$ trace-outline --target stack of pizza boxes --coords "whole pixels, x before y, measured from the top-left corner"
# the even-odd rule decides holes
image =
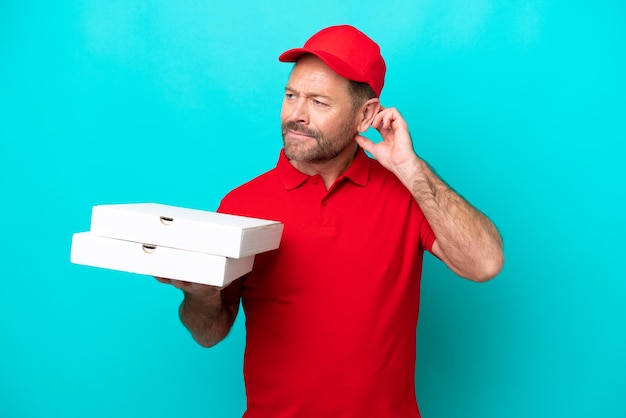
[[[73,234],[70,259],[72,263],[217,286],[225,286],[234,280],[251,271],[256,254],[278,248],[284,227],[281,222],[211,212],[153,203],[95,205],[92,210],[90,231]]]

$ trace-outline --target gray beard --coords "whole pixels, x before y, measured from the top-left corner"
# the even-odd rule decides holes
[[[331,136],[327,136],[318,131],[304,126],[297,122],[284,122],[282,125],[282,132],[284,151],[288,159],[305,162],[322,162],[331,160],[339,155],[350,145],[354,143],[354,137],[358,133],[350,124],[346,123],[339,132]],[[286,135],[289,130],[309,135],[316,141],[317,146],[310,148],[303,147],[300,141],[286,139]]]

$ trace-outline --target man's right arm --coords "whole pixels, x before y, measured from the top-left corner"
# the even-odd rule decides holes
[[[224,288],[163,278],[157,278],[158,282],[169,284],[182,290],[184,294],[184,299],[179,308],[179,314],[181,321],[190,332],[197,343],[204,347],[212,347],[225,338],[229,332],[234,322],[239,309],[239,304],[241,289],[241,279],[236,280]]]

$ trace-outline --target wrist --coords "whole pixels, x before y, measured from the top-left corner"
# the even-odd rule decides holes
[[[406,188],[413,192],[414,185],[417,180],[424,177],[424,169],[426,166],[423,160],[421,160],[416,154],[410,159],[394,166],[394,172],[398,179],[403,183]]]

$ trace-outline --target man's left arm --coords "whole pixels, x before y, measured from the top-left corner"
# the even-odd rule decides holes
[[[436,175],[426,162],[416,156],[406,122],[394,107],[379,111],[371,125],[381,134],[383,141],[375,143],[360,135],[355,138],[357,143],[376,158],[383,166],[394,173],[413,195],[429,223],[436,237],[431,251],[457,274],[468,279],[476,281],[486,281],[496,276],[501,270],[504,260],[501,237],[493,223],[483,214],[466,201]]]

